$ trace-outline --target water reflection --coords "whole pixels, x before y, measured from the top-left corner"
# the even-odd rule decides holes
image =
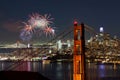
[[[100,66],[99,64],[99,71],[98,69],[99,72],[98,73],[100,77],[104,77],[106,72],[105,73],[106,69],[105,71],[105,67],[102,63]]]
[[[38,72],[52,80],[73,80],[73,67],[72,63],[66,62],[58,62],[60,63],[56,62],[50,63],[34,62],[23,62],[23,64],[18,66],[19,67],[14,68],[14,70],[21,71],[29,71]],[[118,78],[119,77],[120,79],[119,75],[120,73],[120,65],[117,65],[117,69],[115,70],[114,71],[114,67],[111,63],[111,65],[105,65],[101,64],[97,65],[93,63],[92,64],[90,63],[88,64],[86,64],[86,76],[87,80],[113,80],[111,79],[116,80],[120,80],[116,78]],[[8,66],[13,64],[15,62],[0,62],[0,70],[3,70],[7,68]]]
[[[87,73],[87,80],[114,80],[115,79],[115,80],[120,80],[120,79],[118,79],[118,77],[120,78],[119,75],[120,74],[120,69],[119,68],[120,65],[117,65],[117,69],[115,71],[113,66],[113,64],[98,64],[97,66],[96,64],[90,64],[89,67],[86,68],[86,73]],[[114,79],[113,78],[114,78]]]

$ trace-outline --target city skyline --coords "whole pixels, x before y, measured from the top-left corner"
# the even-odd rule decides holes
[[[119,1],[115,1],[109,0],[111,1],[97,0],[99,1],[93,0],[86,0],[82,1],[78,0],[71,0],[67,1],[63,0],[58,1],[54,0],[49,0],[51,1],[46,0],[42,1],[38,0],[26,0],[22,1],[14,0],[8,1],[10,0],[1,0],[0,3],[0,41],[4,41],[8,40],[9,41],[15,41],[20,40],[19,33],[20,35],[20,30],[21,26],[23,26],[22,22],[26,22],[27,21],[30,14],[35,13],[39,13],[42,15],[47,14],[51,14],[51,17],[55,19],[51,20],[53,21],[53,24],[51,26],[55,27],[56,31],[56,35],[57,34],[73,25],[74,20],[77,20],[79,24],[80,23],[83,22],[93,28],[97,32],[99,31],[99,27],[104,27],[104,31],[113,35],[117,35],[119,37],[119,29],[120,23],[119,25],[120,12],[119,7],[120,9]]]

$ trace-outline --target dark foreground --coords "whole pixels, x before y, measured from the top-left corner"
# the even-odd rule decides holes
[[[36,72],[20,71],[0,71],[0,80],[51,80],[41,75],[40,73]]]

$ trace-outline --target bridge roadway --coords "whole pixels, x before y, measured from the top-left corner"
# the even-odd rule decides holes
[[[39,60],[50,56],[53,54],[49,54],[49,50],[51,49],[47,48],[1,48],[0,51],[0,59],[3,60],[3,59],[6,60],[4,59],[8,60],[6,59],[13,60],[22,60],[23,61],[35,59],[35,58]],[[51,52],[56,53],[55,49],[54,51]]]

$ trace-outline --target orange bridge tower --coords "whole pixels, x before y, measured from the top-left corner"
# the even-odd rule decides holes
[[[74,47],[73,62],[73,80],[85,80],[85,46],[84,31],[84,24],[83,23],[80,25],[79,26],[76,20],[74,23]]]

